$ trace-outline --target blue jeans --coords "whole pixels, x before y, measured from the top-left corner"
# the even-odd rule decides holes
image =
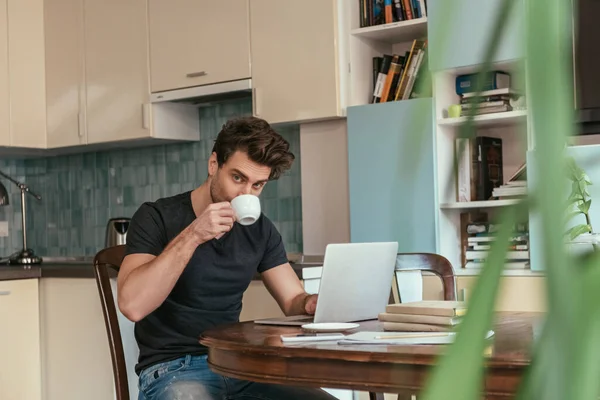
[[[200,356],[187,356],[171,361],[154,365],[142,371],[139,377],[139,400],[257,400],[303,400],[307,399],[324,400],[338,400],[321,389],[260,383],[230,378],[216,374],[209,368],[206,355]]]

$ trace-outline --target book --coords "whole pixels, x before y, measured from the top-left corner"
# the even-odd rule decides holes
[[[466,313],[466,303],[461,301],[450,301],[442,300],[438,301],[434,300],[423,300],[421,301],[390,304],[386,306],[386,312],[390,313],[405,314],[411,314],[437,316],[451,316],[449,317],[464,316]]]
[[[443,325],[425,324],[414,323],[394,322],[383,322],[383,327],[384,331],[416,332],[447,332],[452,330],[452,326]]]
[[[380,313],[378,317],[379,321],[386,322],[399,322],[406,323],[429,324],[438,325],[453,326],[458,324],[462,319],[461,317],[438,316],[432,315],[403,314],[395,313]]]

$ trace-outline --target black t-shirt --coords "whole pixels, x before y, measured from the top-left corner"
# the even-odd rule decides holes
[[[288,262],[281,236],[268,218],[263,214],[253,225],[245,226],[235,223],[232,229],[219,239],[214,239],[198,247],[169,295],[157,309],[135,324],[134,332],[140,351],[136,374],[155,363],[171,360],[187,354],[206,354],[206,348],[199,344],[199,336],[205,330],[220,324],[237,322],[242,308],[242,296],[255,274]],[[174,238],[196,218],[191,201],[191,191],[175,196],[144,204],[138,209],[132,218],[127,235],[127,254],[144,253],[158,256],[170,241]]]

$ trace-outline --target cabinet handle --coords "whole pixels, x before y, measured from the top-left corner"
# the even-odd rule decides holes
[[[258,92],[258,88],[254,88],[252,91],[252,100],[254,112],[254,116],[256,117],[260,117],[259,96]]]
[[[150,112],[149,107],[150,109],[150,104],[146,103],[142,105],[142,125],[143,129],[149,129],[150,127]]]
[[[83,137],[82,117],[81,112],[80,111],[77,116],[78,120],[78,135],[79,137]]]
[[[7,296],[11,294],[11,291],[0,291],[0,296]]]
[[[199,77],[207,75],[208,74],[204,71],[200,71],[198,72],[188,73],[186,76],[189,78]]]

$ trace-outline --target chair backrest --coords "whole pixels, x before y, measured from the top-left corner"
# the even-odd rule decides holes
[[[130,400],[127,371],[120,328],[110,278],[116,276],[118,272],[125,255],[125,245],[119,245],[102,250],[95,255],[94,262],[94,270],[102,307],[109,344],[115,385],[116,400]]]
[[[456,280],[453,268],[450,262],[444,257],[438,254],[430,253],[398,253],[395,272],[410,271],[424,271],[432,273],[441,278],[443,287],[444,296],[444,300],[457,300],[456,284]]]

